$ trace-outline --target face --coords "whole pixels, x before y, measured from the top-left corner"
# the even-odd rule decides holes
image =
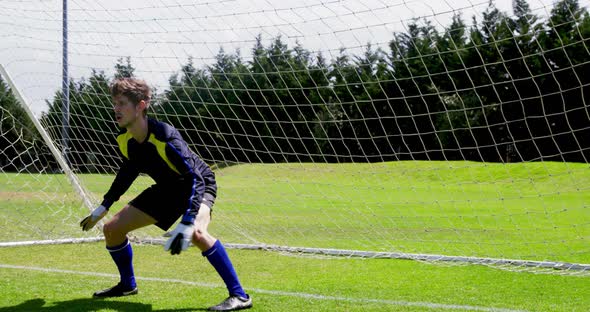
[[[113,98],[113,102],[116,122],[120,128],[128,128],[135,124],[139,120],[143,119],[143,108],[146,105],[142,105],[144,101],[140,101],[140,103],[136,105],[129,100],[126,96],[122,95],[118,95]]]

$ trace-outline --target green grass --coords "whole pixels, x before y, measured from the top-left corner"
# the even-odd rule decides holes
[[[228,242],[417,253],[590,263],[590,215],[588,211],[590,175],[586,164],[550,163],[495,164],[467,162],[392,162],[375,164],[262,164],[234,166],[216,170],[220,192],[214,210],[212,230]],[[77,223],[87,211],[63,175],[28,176],[7,174],[0,181],[0,215],[3,236],[21,239],[39,239],[80,235]],[[97,203],[109,187],[113,177],[106,175],[81,175],[80,179]],[[143,177],[111,210],[116,211],[151,182]],[[161,231],[149,228],[138,235],[161,236]],[[23,235],[23,226],[36,229],[32,236]],[[26,225],[17,220],[28,220]]]
[[[451,254],[466,254],[478,256],[517,258],[536,256],[542,259],[589,262],[588,241],[590,234],[587,205],[590,195],[587,191],[590,180],[587,165],[554,163],[512,164],[508,165],[465,162],[394,162],[379,164],[311,165],[305,164],[236,166],[224,169],[219,176],[221,194],[219,212],[230,211],[224,217],[235,222],[245,219],[255,222],[248,228],[265,242],[283,245],[332,247],[350,249],[388,250]],[[227,233],[234,240],[241,240],[237,233]],[[583,248],[584,254],[570,253]]]
[[[483,266],[465,265],[442,266],[412,261],[381,259],[324,259],[288,256],[268,252],[235,250],[229,250],[243,284],[253,297],[255,305],[254,311],[442,311],[493,311],[492,308],[500,309],[538,311],[586,311],[590,304],[590,285],[588,277],[564,276],[505,271]],[[103,300],[94,300],[90,298],[92,292],[115,284],[117,278],[98,274],[114,274],[116,270],[108,254],[101,243],[54,246],[12,247],[0,249],[0,304],[0,311],[190,311],[202,309],[215,304],[226,296],[226,290],[208,262],[193,248],[178,256],[167,255],[160,246],[134,245],[136,272],[139,279],[140,294],[132,297]],[[6,268],[8,264],[21,268]],[[46,272],[33,268],[45,268]]]
[[[419,253],[590,263],[589,165],[562,163],[488,164],[468,162],[394,162],[377,164],[311,164],[241,165],[216,170],[219,192],[210,231],[225,242]],[[488,311],[492,308],[535,311],[586,311],[590,305],[588,273],[562,277],[559,270],[546,274],[514,272],[486,266],[437,264],[398,260],[362,259],[322,259],[257,251],[230,250],[245,286],[255,295],[256,311],[392,311],[473,310]],[[186,311],[205,308],[224,298],[225,291],[209,264],[194,249],[178,257],[166,255],[159,246],[135,246],[138,277],[159,279],[141,280],[141,295],[129,298],[97,301],[88,298],[94,290],[110,286],[116,280],[101,273],[115,274],[115,270],[102,244],[0,248],[0,282],[0,301],[0,311]],[[94,236],[100,232],[81,233],[77,223],[88,212],[63,175],[1,174],[0,179],[0,237],[1,241]],[[106,175],[81,175],[80,179],[96,203],[109,187],[113,177]],[[150,182],[142,177],[112,210],[116,211]],[[162,231],[152,227],[133,234],[161,237]]]

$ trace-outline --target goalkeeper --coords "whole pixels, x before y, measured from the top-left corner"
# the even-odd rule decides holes
[[[88,231],[107,214],[109,207],[125,193],[140,173],[145,173],[154,180],[155,184],[147,188],[104,224],[103,230],[107,248],[118,269],[121,278],[118,284],[110,288],[94,293],[94,297],[102,298],[132,295],[138,293],[132,262],[133,252],[126,233],[153,224],[166,231],[181,217],[181,221],[173,231],[165,246],[165,250],[174,255],[186,249],[190,241],[199,248],[224,281],[229,292],[229,297],[209,310],[227,311],[250,308],[253,302],[243,289],[231,262],[221,242],[209,234],[207,229],[211,216],[211,209],[215,201],[217,188],[214,173],[196,154],[192,152],[177,130],[170,125],[147,117],[151,94],[149,87],[144,81],[132,78],[123,78],[115,81],[111,86],[111,95],[113,100],[116,122],[122,130],[117,138],[119,150],[122,157],[122,163],[112,184],[100,206],[80,222],[83,231]]]

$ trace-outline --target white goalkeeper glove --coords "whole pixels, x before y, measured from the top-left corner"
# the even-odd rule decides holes
[[[179,223],[175,229],[170,233],[170,237],[167,241],[164,247],[165,251],[169,251],[173,255],[178,254],[182,251],[186,250],[188,247],[194,232],[194,224],[186,225],[188,224]]]
[[[96,224],[100,220],[107,214],[108,210],[102,205],[101,205],[94,210],[93,210],[91,214],[83,219],[80,223],[80,225],[83,231],[87,231],[93,228]]]

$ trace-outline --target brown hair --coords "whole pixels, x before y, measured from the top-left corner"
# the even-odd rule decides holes
[[[110,87],[111,96],[113,97],[121,95],[127,97],[130,101],[136,105],[143,100],[146,102],[146,112],[151,98],[151,92],[150,88],[145,81],[139,79],[133,78],[119,78],[112,83]]]

